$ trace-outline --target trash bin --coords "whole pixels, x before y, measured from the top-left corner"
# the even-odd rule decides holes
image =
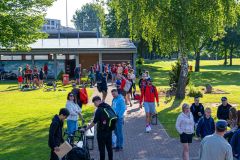
[[[63,74],[63,85],[65,85],[69,84],[69,74]]]

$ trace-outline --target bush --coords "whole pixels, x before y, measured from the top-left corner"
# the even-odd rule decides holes
[[[203,97],[203,93],[197,88],[193,86],[190,86],[188,96],[191,97]]]
[[[136,60],[136,64],[141,66],[142,65],[144,64],[144,59],[143,58],[139,58]]]
[[[62,80],[63,78],[64,71],[62,70],[61,70],[58,75],[57,78],[57,80]]]
[[[173,88],[177,88],[180,75],[181,70],[181,66],[180,61],[177,61],[173,66],[172,64],[172,69],[169,73],[169,85],[172,89],[173,86]],[[190,78],[190,73],[189,71],[188,76],[186,86],[189,84]]]

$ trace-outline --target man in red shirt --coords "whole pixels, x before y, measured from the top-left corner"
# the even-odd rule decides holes
[[[140,108],[142,108],[142,102],[145,102],[143,103],[146,115],[146,132],[150,132],[151,130],[150,121],[151,123],[151,118],[153,114],[156,114],[155,103],[155,98],[157,102],[157,106],[159,106],[159,102],[158,93],[156,87],[152,85],[152,81],[149,77],[147,80],[147,84],[146,86],[141,88],[141,95],[140,104]]]
[[[112,87],[113,85],[116,80],[117,72],[117,68],[115,64],[114,63],[111,67],[112,81]]]

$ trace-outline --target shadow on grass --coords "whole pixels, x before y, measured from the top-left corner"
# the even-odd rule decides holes
[[[227,66],[221,65],[204,65],[206,66],[201,66],[201,69],[210,70],[223,70],[236,71],[240,71],[240,65]]]
[[[169,136],[173,137],[177,137],[178,136],[177,132],[175,128],[175,125],[176,119],[179,113],[174,111],[173,113],[172,111],[179,107],[182,107],[180,106],[183,100],[181,99],[177,99],[175,98],[172,103],[171,106],[163,110],[158,113],[159,116],[158,117],[160,122],[163,126],[169,135]]]

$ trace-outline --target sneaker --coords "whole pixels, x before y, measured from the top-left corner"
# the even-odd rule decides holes
[[[150,125],[147,127],[149,128],[149,132],[152,130]]]
[[[147,126],[146,127],[146,132],[149,133],[150,131],[149,125]]]

